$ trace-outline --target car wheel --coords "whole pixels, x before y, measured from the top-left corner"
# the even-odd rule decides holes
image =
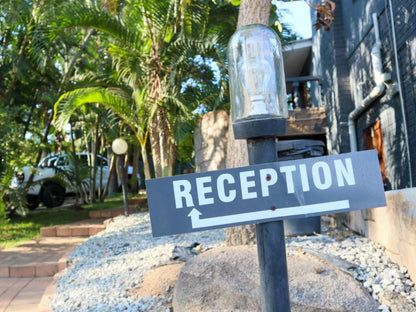
[[[55,184],[47,184],[43,186],[42,199],[43,204],[47,207],[50,208],[59,206],[63,204],[65,195],[65,191],[64,188],[59,185]]]

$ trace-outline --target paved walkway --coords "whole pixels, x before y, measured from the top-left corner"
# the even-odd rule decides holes
[[[50,295],[52,295],[55,289],[53,282],[53,277],[32,277],[30,278],[0,278],[0,311],[5,312],[48,312],[51,310],[47,306],[47,300]]]
[[[0,250],[0,312],[50,312],[48,305],[49,298],[54,294],[56,287],[54,281],[57,277],[57,273],[67,267],[68,256],[75,248],[89,237],[103,231],[111,218],[124,213],[124,206],[111,209],[90,212],[90,219],[75,222],[70,224],[41,228],[41,238],[27,242],[17,247]],[[130,213],[147,210],[147,203],[141,199],[129,201]]]
[[[43,312],[50,311],[47,307],[47,297],[53,294],[55,287],[53,283],[53,276],[67,266],[67,257],[74,249],[78,245],[85,241],[87,237],[45,237],[37,240],[28,242],[20,246],[2,250],[0,253],[0,312],[21,312],[26,311]]]
[[[81,221],[69,224],[45,228],[40,229],[42,237],[36,240],[27,242],[17,247],[10,248],[0,251],[0,312],[44,312],[51,311],[47,307],[48,298],[53,294],[56,288],[54,281],[55,274],[67,267],[67,262],[69,254],[80,244],[84,242],[88,237],[97,233],[105,229],[107,223],[101,215],[97,215],[96,218]]]

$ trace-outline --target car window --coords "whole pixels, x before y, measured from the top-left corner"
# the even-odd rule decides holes
[[[39,167],[45,168],[48,167],[54,167],[55,165],[56,159],[57,161],[57,156],[55,155],[51,156],[49,156],[44,158],[39,165]]]
[[[67,155],[51,155],[46,157],[39,163],[38,167],[44,168],[49,167],[49,168],[58,166],[61,167],[65,166],[69,166],[70,161],[69,160],[69,156]],[[97,155],[97,166],[100,167],[108,166],[109,164],[108,160],[104,157],[100,155]],[[78,156],[87,167],[88,165],[88,155],[86,154],[78,154]]]
[[[47,166],[47,159],[49,158],[47,158],[43,159],[39,164],[38,167],[42,167],[42,168]]]
[[[97,166],[100,167],[104,166],[108,166],[108,160],[101,156],[102,155],[97,155]],[[88,155],[84,154],[81,154],[80,157],[86,165],[87,163],[88,165]]]
[[[80,157],[80,158],[87,167],[88,165],[88,158],[86,154],[82,154],[78,156]]]

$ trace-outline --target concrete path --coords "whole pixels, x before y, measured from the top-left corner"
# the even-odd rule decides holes
[[[54,275],[67,266],[67,257],[74,249],[78,245],[85,241],[87,237],[45,237],[37,240],[28,242],[20,246],[2,250],[0,253],[0,312],[21,312],[25,311],[44,312],[50,311],[47,307],[47,300],[54,292],[55,288],[55,284],[53,283]]]
[[[50,310],[47,306],[48,298],[54,294],[56,287],[54,280],[54,276],[60,271],[67,267],[68,257],[71,252],[80,244],[84,242],[87,238],[105,229],[106,225],[109,220],[104,218],[102,214],[95,212],[90,219],[69,224],[43,228],[41,230],[41,238],[36,240],[27,242],[17,247],[9,248],[0,251],[0,312],[49,312]],[[117,215],[113,208],[111,216]],[[122,209],[117,214],[124,213]],[[108,211],[103,213],[107,215]]]
[[[37,312],[48,312],[51,310],[47,306],[47,295],[52,295],[54,290],[53,285],[53,277],[34,277],[30,278],[0,278],[0,312],[26,312],[30,311]],[[48,293],[48,289],[52,289],[52,293]]]

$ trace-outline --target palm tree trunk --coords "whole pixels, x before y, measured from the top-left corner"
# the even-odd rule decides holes
[[[155,171],[155,176],[158,177],[169,176],[173,175],[177,157],[177,147],[175,141],[170,133],[165,114],[161,108],[157,113],[157,117],[152,119],[150,135],[149,136],[150,141],[152,150],[152,155]]]
[[[167,172],[166,157],[166,151],[165,136],[163,131],[162,130],[159,134],[159,138],[160,154],[160,160],[161,166],[162,176],[166,176]],[[159,118],[159,126],[161,123],[161,118]]]
[[[140,153],[135,147],[133,154],[133,168],[132,177],[134,180],[132,181],[135,181],[135,179],[137,176],[139,170],[138,169],[140,154]],[[138,191],[138,181],[137,181],[131,185],[131,190],[133,193],[137,193]]]
[[[98,166],[97,161],[97,157],[99,146],[99,118],[98,113],[95,120],[95,126],[93,129],[92,138],[93,136],[92,142],[91,161],[92,171],[91,169],[92,175],[91,184],[90,195],[91,201],[94,203],[96,199],[96,181]]]
[[[161,154],[160,137],[159,139],[160,133],[160,128],[158,124],[158,112],[160,108],[158,108],[156,112],[154,117],[152,119],[149,126],[150,126],[149,139],[151,147],[153,163],[156,178],[161,177],[162,177],[162,163]]]
[[[168,176],[172,176],[174,175],[176,171],[177,157],[178,153],[177,152],[177,147],[176,143],[173,138],[170,138],[169,151],[167,157],[168,155]]]
[[[70,125],[70,130],[71,142],[72,152],[74,156],[75,154],[75,145],[73,129],[71,122]],[[76,195],[75,202],[75,206],[78,206],[79,202],[80,195],[81,193],[78,184],[77,183],[76,188],[75,197]],[[77,172],[77,170],[74,171]],[[76,180],[78,180],[77,178]]]
[[[148,156],[145,143],[143,146],[141,143],[141,153],[143,161],[143,166],[145,178],[147,181],[147,179],[151,179],[150,165],[149,163]]]
[[[105,197],[109,193],[110,187],[114,184],[113,180],[115,176],[116,167],[115,169],[115,167],[116,163],[114,154],[112,154],[109,167],[109,172],[106,185],[102,194],[100,198],[100,201],[103,202]]]

